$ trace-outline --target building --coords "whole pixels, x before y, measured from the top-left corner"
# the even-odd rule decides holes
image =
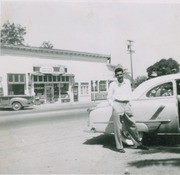
[[[108,85],[109,81],[112,77],[112,72],[107,68],[107,64],[110,63],[111,58],[110,55],[107,55],[65,50],[55,49],[51,49],[35,47],[18,46],[6,45],[1,45],[0,70],[0,81],[1,95],[33,95],[43,103],[53,102],[57,101],[62,102],[81,102],[106,99],[107,95]]]

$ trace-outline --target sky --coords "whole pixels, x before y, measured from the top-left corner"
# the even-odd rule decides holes
[[[25,36],[25,44],[30,46],[39,47],[45,41],[50,41],[53,45],[55,49],[60,49],[95,53],[111,55],[112,64],[120,64],[130,72],[131,71],[130,62],[130,56],[127,51],[127,40],[133,40],[132,49],[136,52],[132,54],[133,72],[135,78],[138,76],[147,76],[146,68],[147,68],[163,58],[167,59],[172,58],[180,64],[180,1],[176,0],[138,0],[125,0],[127,1],[119,0],[90,0],[68,0],[64,1],[60,0],[52,1],[21,1],[9,1],[1,0],[1,26],[7,21],[26,27],[27,33]]]

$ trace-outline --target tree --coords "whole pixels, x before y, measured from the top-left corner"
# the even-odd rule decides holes
[[[142,83],[147,80],[147,77],[145,76],[138,76],[134,81],[135,89],[137,87]]]
[[[1,38],[0,42],[3,44],[14,45],[25,45],[23,44],[24,40],[24,36],[26,33],[26,28],[21,26],[22,25],[17,24],[16,26],[13,22],[12,24],[8,21],[4,24],[3,25],[1,31]]]
[[[51,49],[53,48],[53,45],[49,42],[51,41],[46,42],[48,41],[44,41],[42,45],[40,47]]]
[[[162,59],[158,62],[157,62],[151,66],[147,68],[148,77],[151,78],[152,78],[152,75],[155,74],[157,76],[159,76],[171,74],[179,72],[179,65],[176,61],[171,58],[167,59],[166,61],[166,59]]]

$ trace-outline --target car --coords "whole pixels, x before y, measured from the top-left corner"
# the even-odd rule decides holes
[[[176,73],[178,74],[173,74],[169,75],[161,76],[147,80],[138,86],[132,93],[132,99],[131,103],[132,109],[136,123],[141,139],[142,139],[144,134],[163,135],[180,135],[180,73]],[[94,108],[90,108],[87,110],[89,114],[88,120],[88,124],[86,130],[88,132],[93,132],[111,134],[113,132],[112,108],[109,104],[107,100],[100,103]],[[129,145],[134,145],[124,125],[122,123],[122,129],[121,133],[123,142]]]
[[[21,95],[10,95],[6,96],[1,96],[0,99],[0,108],[11,108],[16,111],[23,109],[25,107],[29,107],[33,105],[34,103],[34,98],[33,96]]]

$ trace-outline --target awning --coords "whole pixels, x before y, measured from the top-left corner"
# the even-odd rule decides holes
[[[51,75],[55,76],[64,75],[62,73],[58,73],[54,72],[52,73],[48,73]]]
[[[63,74],[58,72],[56,73],[57,72],[49,73],[45,73],[37,72],[33,72],[29,74],[32,74],[30,75],[41,76],[49,75],[58,76],[60,75],[65,76],[74,77],[75,75],[74,74],[66,73]]]
[[[38,72],[34,72],[29,74],[32,74],[30,75],[41,76],[45,76],[45,74]]]

